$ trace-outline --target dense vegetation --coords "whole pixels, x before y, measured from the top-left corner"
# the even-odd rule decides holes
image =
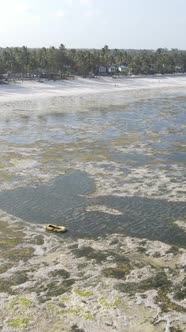
[[[37,49],[29,49],[24,46],[20,48],[8,48],[0,49],[0,74],[6,73],[17,74],[21,76],[32,75],[42,75],[42,73],[54,73],[62,77],[63,77],[69,74],[76,75],[81,75],[85,76],[96,72],[96,68],[100,65],[106,66],[115,65],[117,66],[121,64],[127,66],[127,70],[125,74],[154,74],[159,73],[163,74],[179,72],[186,72],[186,51],[182,51],[175,49],[169,50],[160,48],[155,51],[151,50],[130,50],[110,49],[106,44],[102,49],[96,50],[98,49],[66,49],[62,43],[58,49],[54,47]]]

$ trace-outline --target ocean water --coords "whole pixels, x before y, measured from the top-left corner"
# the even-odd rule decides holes
[[[186,126],[185,128],[186,94],[183,90],[154,90],[145,91],[127,91],[96,94],[92,95],[68,97],[55,97],[44,100],[11,101],[0,105],[0,140],[1,152],[0,175],[1,179],[0,196],[0,209],[29,223],[40,224],[54,223],[64,225],[70,230],[65,236],[76,237],[96,237],[114,233],[124,234],[152,240],[157,240],[186,247],[186,236],[184,231],[177,226],[177,220],[185,222],[186,209],[185,202],[184,170],[186,158],[185,149]]]

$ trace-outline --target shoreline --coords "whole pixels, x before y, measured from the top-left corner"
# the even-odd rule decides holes
[[[27,100],[31,98],[37,99],[38,98],[63,97],[102,93],[118,91],[122,92],[129,91],[136,91],[152,89],[153,90],[157,89],[186,88],[186,75],[173,76],[167,75],[165,76],[148,76],[117,78],[108,77],[86,78],[81,78],[79,77],[74,80],[46,81],[39,82],[30,80],[28,81],[18,81],[14,83],[0,85],[0,102],[14,101],[19,100]]]

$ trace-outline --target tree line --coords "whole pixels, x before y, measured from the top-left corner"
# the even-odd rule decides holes
[[[44,73],[53,73],[62,78],[69,75],[80,75],[85,76],[96,73],[97,66],[123,65],[127,66],[127,70],[124,74],[132,74],[136,75],[141,74],[169,74],[177,72],[186,72],[186,51],[181,51],[177,49],[173,49],[169,50],[164,48],[160,48],[155,51],[153,50],[133,50],[111,49],[106,45],[101,49],[68,49],[62,44],[57,48],[55,47],[34,49],[30,49],[25,46],[12,48],[9,47],[0,49],[0,74],[8,73],[11,75],[19,75],[23,77],[30,75],[40,76]]]

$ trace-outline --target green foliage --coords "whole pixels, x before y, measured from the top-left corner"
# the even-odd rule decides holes
[[[85,76],[96,73],[96,69],[101,65],[105,66],[116,65],[116,66],[123,65],[128,66],[125,76],[127,73],[132,74],[165,74],[177,72],[186,72],[186,51],[180,51],[176,49],[170,50],[160,48],[155,51],[151,50],[130,50],[110,49],[107,44],[101,49],[78,50],[74,49],[66,49],[62,43],[58,48],[53,47],[36,49],[29,49],[25,46],[21,47],[10,48],[8,47],[2,50],[0,54],[0,74],[10,72],[13,77],[23,77],[32,78],[34,74],[41,78],[44,75],[51,79],[59,79],[64,78],[69,75],[80,75]]]

